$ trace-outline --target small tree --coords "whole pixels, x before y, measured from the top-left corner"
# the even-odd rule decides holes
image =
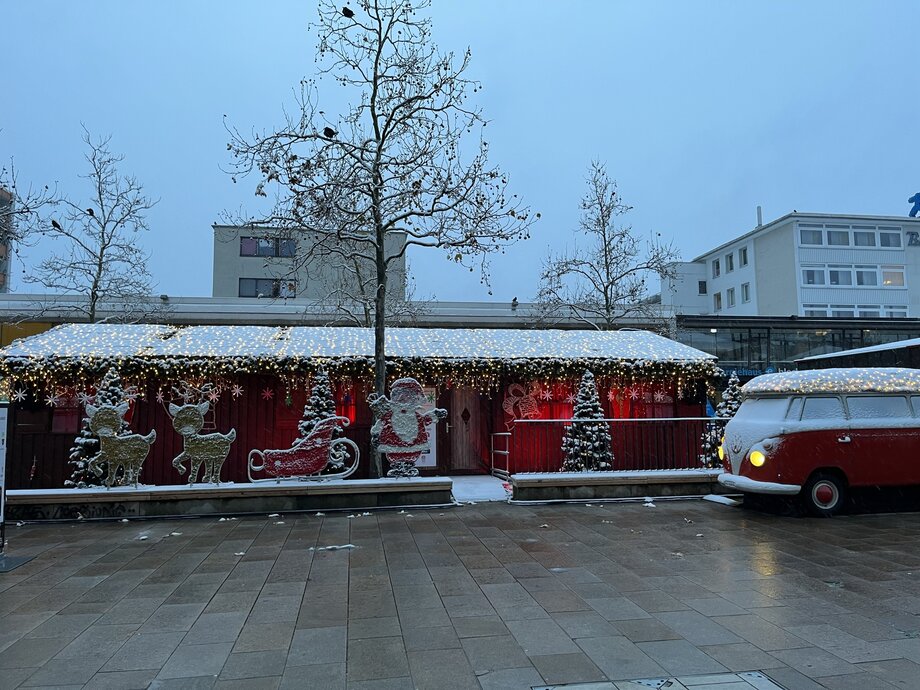
[[[718,449],[721,444],[725,426],[730,419],[734,417],[741,404],[741,386],[737,375],[734,371],[730,377],[726,387],[722,394],[722,398],[715,411],[716,421],[708,422],[702,436],[700,462],[707,467],[718,467],[722,465],[718,455]]]
[[[486,257],[529,235],[530,213],[515,196],[506,194],[507,176],[489,162],[486,141],[474,141],[469,154],[460,147],[465,134],[481,131],[486,123],[479,110],[466,102],[481,86],[466,76],[471,56],[468,50],[459,58],[439,52],[431,38],[431,21],[418,15],[430,5],[426,0],[359,0],[350,8],[332,0],[321,0],[317,24],[320,71],[352,94],[351,106],[338,117],[319,108],[319,93],[313,81],[302,81],[297,110],[278,130],[249,137],[232,128],[229,148],[235,160],[234,173],[259,175],[255,195],[275,197],[269,217],[250,221],[300,236],[294,267],[334,263],[348,269],[352,259],[367,267],[373,301],[375,395],[384,395],[386,380],[385,337],[389,270],[400,266],[407,250],[414,247],[443,249],[449,260],[468,266],[478,265],[486,280]],[[370,475],[381,475],[381,458],[375,452]]]
[[[298,423],[299,438],[294,442],[296,445],[304,441],[320,421],[336,416],[335,400],[328,375],[325,370],[319,369],[313,379],[310,396],[304,408],[302,420]],[[344,449],[336,447],[330,458],[330,469],[338,469],[345,460]],[[335,425],[332,435],[332,439],[340,438],[343,434],[341,426]]]
[[[85,203],[78,203],[66,197],[57,199],[25,217],[27,235],[32,237],[47,236],[53,241],[54,253],[43,261],[25,278],[26,282],[38,284],[51,291],[83,295],[86,299],[83,311],[91,323],[96,321],[101,304],[118,310],[127,318],[136,317],[146,309],[144,304],[152,289],[150,275],[147,269],[149,255],[142,250],[138,243],[140,233],[148,229],[145,215],[156,203],[143,194],[143,187],[135,178],[119,175],[118,164],[124,159],[109,150],[110,137],[94,140],[85,128],[83,140],[89,149],[85,157],[90,169],[86,176],[92,191]]]
[[[587,246],[575,246],[570,252],[547,256],[543,266],[539,291],[536,298],[545,319],[575,318],[600,331],[617,328],[621,319],[632,316],[655,316],[657,307],[648,294],[647,281],[652,275],[667,276],[673,273],[673,262],[680,256],[672,244],[662,244],[656,236],[644,243],[634,234],[631,226],[621,224],[618,220],[632,209],[621,200],[615,181],[610,179],[602,162],[592,162],[587,179],[587,190],[580,203],[581,210],[580,231],[587,239]]]
[[[608,470],[612,468],[613,456],[611,445],[611,437],[607,422],[603,421],[604,417],[593,374],[587,370],[582,377],[573,412],[573,422],[566,430],[562,446],[564,456],[562,471],[569,472],[578,472]]]
[[[88,416],[83,418],[80,433],[75,439],[69,454],[69,464],[73,467],[71,477],[65,481],[65,486],[80,488],[104,485],[105,474],[98,476],[89,468],[89,462],[99,451],[99,439],[92,431],[89,425],[90,421]],[[95,406],[106,405],[116,406],[127,399],[127,391],[123,388],[119,373],[114,369],[108,369],[91,400]],[[129,424],[122,419],[122,427],[119,434],[130,433]]]

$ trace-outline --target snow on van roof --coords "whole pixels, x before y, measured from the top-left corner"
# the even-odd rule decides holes
[[[756,377],[743,386],[741,390],[745,397],[784,393],[796,394],[819,393],[920,393],[920,370],[907,368],[892,367],[888,368],[836,368],[768,374]]]

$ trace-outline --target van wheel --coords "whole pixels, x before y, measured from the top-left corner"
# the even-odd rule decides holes
[[[802,495],[806,508],[813,515],[821,517],[830,517],[836,514],[842,509],[846,496],[846,489],[844,481],[838,476],[830,473],[817,473],[810,478],[803,488]]]

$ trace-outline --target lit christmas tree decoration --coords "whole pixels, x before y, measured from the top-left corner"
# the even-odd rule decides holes
[[[599,398],[594,376],[590,371],[585,371],[581,380],[573,413],[573,420],[584,420],[567,426],[561,449],[564,457],[561,472],[581,472],[607,470],[612,468],[613,457],[610,432]]]

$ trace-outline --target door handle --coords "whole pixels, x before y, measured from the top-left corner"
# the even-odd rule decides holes
[[[839,439],[837,439],[839,443],[850,443],[851,439],[849,435],[846,435],[842,436],[837,438]]]
[[[451,425],[449,422],[446,422],[445,425],[446,433],[448,434],[450,433]]]

